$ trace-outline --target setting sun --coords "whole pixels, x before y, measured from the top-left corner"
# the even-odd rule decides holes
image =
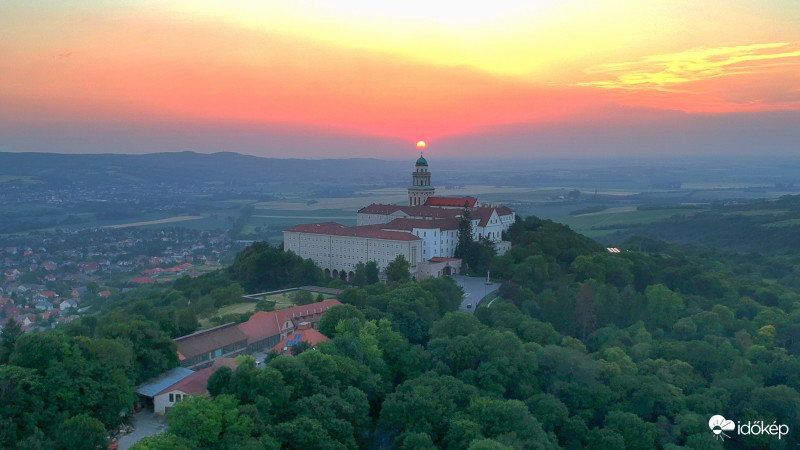
[[[421,150],[426,148],[427,145],[425,141],[424,141],[421,140],[416,143],[416,147]]]

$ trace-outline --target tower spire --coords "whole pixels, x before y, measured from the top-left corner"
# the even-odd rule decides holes
[[[408,190],[410,206],[417,206],[425,204],[426,200],[430,197],[434,196],[435,191],[431,184],[431,175],[428,169],[428,164],[421,151],[420,156],[415,165],[415,169],[412,175],[412,186]]]

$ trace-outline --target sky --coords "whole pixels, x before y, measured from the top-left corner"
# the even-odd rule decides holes
[[[314,158],[367,157],[398,159],[414,157],[417,140],[427,140],[426,156],[462,157],[768,155],[800,154],[800,8],[798,0],[544,0],[473,2],[426,1],[205,0],[135,1],[63,0],[0,0],[0,151],[35,151],[69,153],[148,153],[164,151],[232,151],[260,156]]]

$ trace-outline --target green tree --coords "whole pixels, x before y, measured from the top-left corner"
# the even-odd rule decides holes
[[[102,422],[85,414],[80,414],[66,420],[58,429],[55,441],[56,449],[71,450],[98,449],[103,449],[107,448],[106,432]]]
[[[462,212],[458,227],[458,240],[454,254],[456,258],[461,258],[463,262],[468,259],[470,255],[469,254],[473,240],[473,226],[471,216],[471,211],[466,202]]]
[[[584,283],[581,287],[576,299],[575,308],[575,320],[577,335],[582,341],[586,341],[588,335],[595,330],[597,323],[597,317],[594,306],[595,298],[594,292],[588,283]]]
[[[240,282],[245,291],[258,292],[290,287],[308,285],[319,285],[323,279],[323,272],[310,260],[304,260],[291,252],[285,252],[280,248],[271,246],[265,242],[256,242],[237,254],[228,272],[233,279]]]
[[[9,318],[2,330],[0,334],[0,364],[3,364],[7,362],[10,355],[13,352],[15,343],[19,336],[23,334],[20,324],[14,318]]]
[[[493,439],[477,439],[469,446],[468,450],[511,450],[515,447],[508,446]]]
[[[683,300],[680,296],[662,284],[648,286],[645,291],[645,295],[647,302],[647,311],[649,315],[649,321],[659,327],[671,327],[677,320],[685,307]]]
[[[19,338],[9,364],[36,370],[41,380],[44,410],[39,412],[46,417],[53,417],[58,414],[76,416],[84,413],[98,419],[107,427],[111,428],[121,422],[121,414],[130,411],[133,400],[132,379],[132,351],[118,340],[94,339],[83,336],[68,336],[56,333],[29,333]]]
[[[290,293],[289,296],[293,303],[298,306],[310,304],[314,302],[313,296],[311,292],[304,289],[299,289]]]
[[[379,282],[379,271],[377,263],[374,261],[368,261],[365,265],[365,285],[371,285],[375,284]]]
[[[385,400],[381,411],[380,422],[389,429],[396,430],[401,433],[407,430],[425,433],[432,437],[434,443],[439,442],[447,433],[451,418],[457,412],[466,409],[472,399],[477,396],[477,389],[455,378],[448,376],[442,376],[429,372],[420,377],[404,382],[391,394]]]
[[[230,395],[220,395],[212,399],[204,397],[192,396],[174,405],[167,414],[169,424],[168,431],[190,442],[192,448],[205,448],[216,449],[240,447],[252,440],[253,422],[249,417],[240,414],[237,401]]]
[[[317,323],[317,329],[319,332],[327,337],[332,338],[336,336],[336,327],[340,321],[354,318],[363,323],[365,319],[364,314],[354,306],[349,304],[343,304],[327,309]]]
[[[362,287],[367,284],[366,266],[363,262],[359,261],[356,265],[354,270],[353,285],[360,287]]]
[[[405,258],[403,254],[399,254],[392,262],[390,262],[387,266],[385,271],[389,282],[401,282],[408,281],[411,279],[409,270],[410,266],[409,262]]]
[[[405,432],[397,438],[397,448],[405,450],[433,450],[436,448],[433,444],[431,438],[428,434],[415,432]]]
[[[514,448],[531,448],[535,446],[542,448],[558,448],[550,440],[538,421],[529,411],[525,404],[517,400],[510,400],[481,397],[473,400],[469,408],[470,415],[481,427],[482,433],[489,438],[508,439]]]
[[[131,447],[131,450],[191,450],[194,448],[191,442],[170,432],[165,432],[163,433],[146,437]]]
[[[621,435],[625,443],[625,448],[647,450],[655,448],[656,436],[656,424],[645,422],[634,414],[620,411],[612,411],[606,416],[605,423],[605,427],[615,431]]]
[[[551,394],[540,393],[528,398],[525,402],[531,412],[541,423],[544,430],[548,432],[554,431],[561,428],[561,427],[569,417],[569,408],[555,396]]]
[[[116,312],[100,320],[95,330],[96,337],[103,338],[116,339],[133,350],[134,356],[132,377],[135,383],[139,383],[164,372],[178,365],[176,345],[168,335],[160,330],[157,324],[141,316],[125,316],[120,312]]]
[[[307,350],[309,350],[311,347],[309,343],[304,341],[302,341],[293,345],[290,349],[290,353],[294,356],[296,356]]]
[[[33,434],[38,429],[45,428],[49,423],[46,417],[41,414],[44,409],[44,390],[41,377],[35,369],[25,368],[7,364],[0,366],[0,448],[12,448],[26,437]]]
[[[229,367],[223,366],[217,369],[208,379],[207,384],[207,391],[212,396],[216,396],[223,393],[230,382],[233,372]]]

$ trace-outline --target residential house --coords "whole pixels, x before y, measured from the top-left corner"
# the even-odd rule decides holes
[[[223,366],[235,369],[236,365],[233,358],[221,358],[214,361],[212,366],[195,372],[175,383],[159,391],[153,398],[154,412],[160,414],[165,414],[174,404],[183,400],[186,396],[193,395],[207,395],[207,388],[208,380],[214,372]]]
[[[59,306],[60,310],[64,311],[73,308],[77,308],[78,305],[76,301],[71,299],[67,299],[62,301]]]
[[[176,367],[162,374],[147,381],[136,387],[135,392],[146,405],[154,406],[154,399],[157,394],[181,381],[196,372],[183,367]],[[165,411],[162,409],[162,413]]]
[[[50,301],[44,300],[36,300],[34,304],[35,309],[43,311],[49,311],[53,309],[53,305]]]

